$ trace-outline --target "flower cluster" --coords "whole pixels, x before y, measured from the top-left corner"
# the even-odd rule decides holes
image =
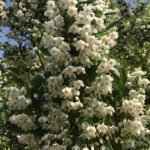
[[[67,118],[68,120],[68,118],[67,114],[61,112],[63,111],[58,109],[52,108],[51,107],[51,112],[47,115],[49,116],[41,116],[39,119],[39,121],[43,129],[47,129],[45,130],[49,129],[55,133],[59,132],[60,131],[62,127],[66,126],[68,122]],[[59,125],[58,123],[59,121]]]
[[[121,128],[121,133],[122,135],[126,135],[131,139],[128,139],[124,140],[123,145],[124,145],[124,149],[135,148],[138,144],[139,143],[134,140],[135,138],[140,140],[145,137],[143,136],[148,136],[149,130],[147,127],[149,120],[145,112],[145,107],[144,109],[146,96],[145,93],[145,87],[146,89],[149,83],[149,80],[143,77],[146,74],[139,68],[138,67],[135,71],[130,74],[128,74],[128,80],[127,84],[129,87],[129,99],[124,99],[122,102],[121,111],[123,111],[127,116],[129,115],[130,117],[125,117],[123,121],[119,123],[119,127]],[[135,88],[135,84],[137,84],[136,86]]]
[[[80,111],[81,115],[85,117],[83,118],[90,118],[88,117],[93,118],[91,117],[96,116],[100,118],[104,118],[109,115],[112,116],[112,115],[115,111],[113,107],[111,106],[107,106],[107,103],[104,102],[97,99],[88,97],[84,97],[85,104],[85,108],[81,110]]]
[[[26,89],[24,87],[20,89],[19,89],[15,87],[8,87],[10,88],[5,88],[6,92],[7,90],[8,96],[8,100],[6,104],[7,105],[9,110],[22,110],[26,109],[31,102],[31,100],[26,98],[25,96],[26,94]]]
[[[9,110],[12,114],[8,121],[24,131],[17,134],[19,143],[27,145],[27,149],[48,150],[65,150],[69,149],[76,150],[85,150],[108,149],[113,147],[112,143],[118,145],[123,149],[127,150],[131,148],[137,149],[139,141],[148,135],[149,131],[147,127],[150,123],[149,111],[145,107],[145,98],[146,100],[145,89],[149,84],[149,80],[144,77],[145,73],[138,68],[133,72],[129,72],[126,81],[122,81],[123,76],[119,71],[120,64],[115,59],[110,57],[111,50],[116,44],[118,37],[117,27],[108,28],[110,21],[118,16],[111,13],[107,13],[112,11],[109,7],[109,1],[101,0],[95,0],[91,1],[83,0],[46,0],[45,12],[43,12],[43,21],[34,20],[35,25],[31,37],[31,44],[39,56],[38,60],[42,64],[36,68],[39,72],[34,74],[40,83],[36,83],[32,78],[28,81],[32,81],[28,87],[29,95],[25,88],[18,88],[14,87],[6,88],[7,98],[8,100],[7,105]],[[30,13],[26,11],[25,4],[20,5],[21,10],[17,10],[17,17],[21,19],[23,15],[30,17]],[[27,0],[35,11],[37,6],[32,4],[37,1]],[[37,34],[42,30],[44,30],[41,36]],[[30,37],[31,28],[28,28],[29,36]],[[40,41],[36,46],[36,38]],[[113,72],[117,71],[117,75]]]
[[[97,71],[101,73],[102,72],[108,72],[113,69],[116,65],[116,63],[117,65],[116,60],[112,59],[106,60],[108,59],[105,59],[99,64],[98,69]]]
[[[9,119],[12,124],[16,124],[17,126],[22,128],[24,131],[29,130],[31,130],[35,128],[34,122],[33,122],[29,116],[23,113],[22,114],[14,115],[12,115]]]
[[[43,146],[43,150],[49,149],[53,149],[53,147],[59,147],[59,149],[65,149],[73,144],[72,149],[79,149],[76,147],[82,148],[82,146],[76,143],[80,138],[85,139],[92,140],[99,136],[105,136],[108,130],[115,132],[116,129],[103,123],[98,125],[97,128],[88,122],[86,123],[83,118],[87,119],[97,117],[101,120],[108,116],[112,116],[115,111],[112,106],[103,101],[102,96],[105,95],[111,94],[113,89],[112,86],[113,78],[111,75],[111,71],[116,67],[117,63],[115,59],[107,59],[110,50],[116,43],[116,39],[119,37],[114,27],[110,31],[106,31],[106,34],[102,36],[98,36],[98,33],[103,32],[106,26],[105,23],[107,19],[106,12],[109,11],[108,7],[108,3],[102,0],[96,0],[92,3],[80,2],[76,0],[59,0],[57,1],[48,1],[45,16],[50,19],[43,24],[46,32],[45,32],[42,40],[43,44],[49,51],[49,56],[46,57],[47,61],[45,65],[48,71],[51,75],[48,79],[48,87],[47,100],[49,101],[53,99],[56,102],[60,101],[61,103],[59,110],[60,115],[54,111],[55,119],[53,116],[53,111],[48,108],[49,114],[47,117],[42,116],[38,120],[44,125],[42,125],[46,130],[50,129],[52,134],[45,134],[44,139],[45,146]],[[95,73],[97,77],[95,76],[93,81],[89,84],[84,77],[94,65],[96,68]],[[77,139],[77,141],[74,141],[75,135],[80,125],[82,126],[81,133]],[[59,143],[52,142],[54,139],[58,139],[62,141],[62,145]],[[59,117],[66,114],[63,124]],[[61,139],[62,135],[65,136]],[[51,142],[48,141],[49,137]],[[81,117],[77,117],[78,114]],[[60,125],[61,123],[61,127],[57,127]],[[100,133],[97,135],[97,131]],[[106,131],[103,131],[104,128]],[[83,148],[88,149],[84,147]]]
[[[35,138],[33,134],[25,134],[23,135],[19,135],[18,138],[19,143],[25,144],[30,146],[31,148],[35,146],[37,144]]]

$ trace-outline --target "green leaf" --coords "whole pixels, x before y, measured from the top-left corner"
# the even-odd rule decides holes
[[[124,68],[120,68],[119,70],[120,74],[120,79],[123,84],[126,84],[127,82],[127,73],[125,69]]]
[[[115,96],[118,100],[121,100],[123,96],[123,89],[124,89],[120,83],[116,81],[115,82],[114,80],[113,85],[114,92],[113,92]]]
[[[119,23],[120,23],[120,21],[124,18],[123,17],[119,18],[118,20],[116,20],[108,25],[106,28],[106,30],[108,30],[113,27]]]
[[[146,89],[146,95],[150,96],[150,87],[149,85]]]
[[[125,69],[121,68],[120,67],[117,71],[117,69],[113,69],[112,72],[113,78],[114,76],[113,86],[115,97],[117,97],[117,99],[121,99],[126,95],[127,95],[128,92],[126,87],[127,79],[127,74]]]
[[[119,73],[118,69],[114,68],[111,70],[113,75],[120,79],[120,71]]]
[[[1,121],[5,121],[7,119],[7,115],[6,112],[2,112],[4,111],[0,112],[0,119]]]
[[[24,82],[24,81],[18,73],[17,75],[17,73],[10,70],[8,70],[8,73],[12,75],[13,79],[16,83],[23,84]]]
[[[98,18],[102,16],[103,14],[103,12],[98,10],[97,10],[95,11],[94,12],[96,17],[98,17]]]
[[[33,85],[33,88],[37,88],[41,86],[42,84],[43,82],[44,84],[44,78],[40,75],[36,75],[31,82],[31,85]]]

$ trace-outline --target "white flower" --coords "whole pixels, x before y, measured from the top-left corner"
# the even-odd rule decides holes
[[[97,72],[108,72],[114,68],[114,65],[115,67],[117,63],[116,60],[112,59],[108,59],[110,60],[105,60],[99,64],[98,69],[97,67]]]
[[[17,12],[17,16],[20,17],[24,17],[24,15],[22,11],[20,10],[18,11]]]
[[[129,94],[131,97],[132,98],[136,98],[138,94],[138,91],[134,90],[130,90],[129,93]]]
[[[62,76],[60,75],[58,76],[50,76],[47,81],[48,81],[48,88],[49,92],[51,95],[51,97],[62,97],[62,85],[64,81]]]
[[[73,97],[72,88],[67,87],[63,89],[62,88],[62,92],[65,99],[72,99]]]
[[[68,1],[68,5],[70,6],[74,6],[79,2],[77,0],[66,0]]]
[[[74,88],[79,89],[82,87],[84,87],[84,84],[82,80],[76,80],[78,81],[74,81]]]
[[[56,27],[58,28],[62,28],[60,27],[64,26],[64,19],[61,15],[57,15],[54,19]]]
[[[62,73],[63,73],[65,77],[74,78],[76,78],[76,74],[75,73],[77,72],[77,68],[76,68],[72,66],[69,66],[63,70]]]
[[[107,64],[108,63],[102,62],[101,62],[98,67],[97,70],[97,72],[108,72],[109,70]]]
[[[91,25],[89,24],[87,24],[83,26],[81,32],[80,31],[81,37],[85,38],[93,33],[93,30]]]
[[[81,150],[88,150],[90,149],[86,147]]]
[[[139,85],[140,86],[146,88],[150,83],[150,81],[148,79],[144,78],[145,79],[140,79],[138,83]]]
[[[60,56],[61,52],[58,48],[54,47],[50,49],[49,52],[53,57],[57,57]]]
[[[40,124],[41,123],[44,123],[48,121],[47,117],[41,116],[39,119]]]
[[[142,105],[144,105],[146,97],[146,95],[140,94],[139,95],[138,93],[137,98]]]
[[[91,35],[92,36],[88,36],[86,39],[86,41],[89,45],[90,46],[91,46],[98,43],[98,40],[95,36]]]
[[[85,131],[85,137],[88,139],[92,139],[96,137],[96,128],[92,126],[88,126]]]
[[[96,18],[95,20],[97,24],[99,32],[100,31],[102,31],[105,27],[104,23],[104,19],[102,18]]]
[[[109,127],[109,130],[112,135],[116,133],[117,130],[118,132],[118,127],[113,125]]]
[[[0,1],[0,16],[2,19],[6,17],[5,7],[5,3],[6,2]]]
[[[77,41],[75,44],[76,50],[81,51],[79,50],[84,50],[84,49],[86,45],[85,41],[81,40]]]
[[[67,106],[70,110],[77,110],[83,107],[83,104],[80,102],[69,102],[68,101]]]
[[[100,95],[98,94],[107,95],[108,93],[112,93],[112,84],[113,78],[109,75],[100,75],[102,76],[98,77],[96,81],[94,82],[95,86],[95,92],[94,90],[95,94],[96,94]]]
[[[103,135],[107,133],[108,129],[108,125],[107,127],[103,122],[101,125],[100,123],[97,127],[98,132]]]
[[[64,145],[60,145],[56,143],[54,143],[51,147],[50,149],[55,150],[66,150],[66,146]]]
[[[51,30],[55,30],[56,29],[55,22],[53,21],[47,21],[49,22],[45,22],[43,25],[43,27],[45,27],[46,32],[50,32]]]
[[[80,147],[77,145],[76,145],[72,147],[72,150],[80,150]]]
[[[50,0],[47,2],[47,7],[51,9],[54,9],[56,7],[55,2],[56,1]]]
[[[129,140],[125,140],[123,143],[123,149],[126,149],[124,150],[129,149],[133,149],[135,145],[135,140],[133,139],[127,139]]]
[[[118,39],[119,35],[118,36],[118,32],[115,32],[115,31],[111,33],[110,36],[111,38]]]
[[[77,8],[73,6],[71,6],[69,7],[67,12],[70,17],[72,17],[76,15],[77,15]]]
[[[131,76],[140,77],[144,75],[145,75],[145,71],[144,73],[140,68],[139,68],[135,69],[135,70],[132,74],[131,72]]]
[[[113,107],[112,106],[108,106],[107,108],[106,106],[106,111],[107,115],[108,115],[112,116],[115,111]]]
[[[108,66],[111,68],[113,68],[117,63],[115,59],[109,59],[108,62]]]

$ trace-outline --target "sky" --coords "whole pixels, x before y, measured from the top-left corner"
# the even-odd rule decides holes
[[[8,40],[5,35],[10,31],[8,27],[0,27],[0,30],[2,30],[2,32],[0,32],[0,42],[4,42],[8,41]],[[6,2],[6,6],[7,8],[10,7],[10,0],[7,0]],[[4,51],[0,50],[0,59],[2,56],[3,52]],[[11,42],[12,42],[12,41],[11,40]]]

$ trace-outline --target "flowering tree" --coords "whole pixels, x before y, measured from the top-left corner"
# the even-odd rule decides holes
[[[10,27],[11,31],[8,36],[16,41],[17,45],[12,45],[8,43],[3,43],[4,57],[1,62],[1,97],[3,101],[2,111],[7,116],[3,127],[7,136],[11,139],[10,144],[11,149],[48,150],[81,150],[103,150],[140,149],[148,149],[150,146],[149,137],[150,133],[149,129],[150,123],[150,111],[149,107],[145,102],[145,90],[149,84],[149,80],[146,77],[146,73],[139,68],[131,69],[129,65],[126,70],[123,67],[122,61],[118,62],[112,50],[116,45],[119,40],[117,24],[123,16],[117,7],[113,5],[112,1],[100,0],[15,0],[11,4],[11,8],[5,9],[3,0],[0,3],[0,15],[2,20],[2,24]]]

